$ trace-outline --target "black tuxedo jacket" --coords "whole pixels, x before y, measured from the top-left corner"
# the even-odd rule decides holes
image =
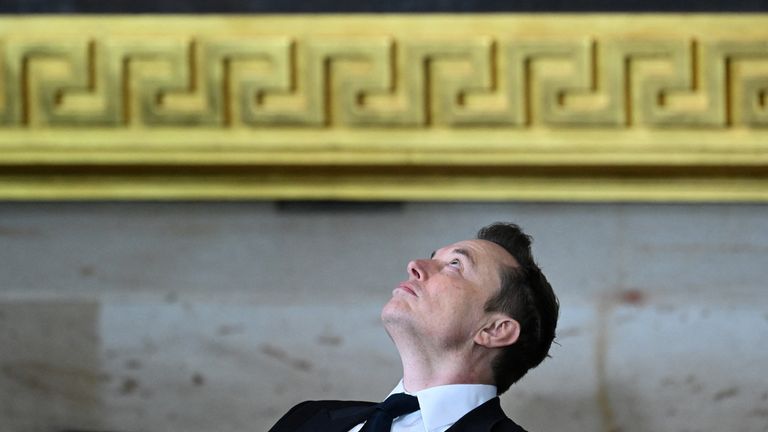
[[[376,403],[370,402],[346,401],[306,401],[295,406],[287,413],[271,428],[269,432],[347,432],[354,426],[363,422],[372,412]],[[523,428],[516,424],[506,416],[501,408],[499,398],[496,397],[481,405],[468,413],[445,432],[526,432]]]

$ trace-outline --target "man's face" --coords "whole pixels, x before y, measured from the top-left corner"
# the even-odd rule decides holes
[[[487,301],[499,291],[501,282],[500,271],[505,266],[517,266],[514,258],[500,246],[486,240],[466,240],[438,249],[430,258],[413,260],[407,265],[408,280],[400,283],[393,291],[392,297],[382,310],[382,320],[391,336],[404,331],[418,337],[426,343],[435,344],[442,349],[452,349],[471,342],[476,332],[481,329],[487,316],[484,307]]]

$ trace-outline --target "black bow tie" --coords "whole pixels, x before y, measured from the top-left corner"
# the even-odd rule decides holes
[[[394,418],[419,410],[419,406],[418,399],[414,396],[408,395],[404,393],[397,393],[389,396],[385,401],[378,404],[360,432],[389,432]]]

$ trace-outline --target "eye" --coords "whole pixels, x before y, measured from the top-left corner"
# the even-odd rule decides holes
[[[450,260],[448,264],[450,266],[459,269],[461,268],[461,263],[459,259],[455,258],[451,260]]]

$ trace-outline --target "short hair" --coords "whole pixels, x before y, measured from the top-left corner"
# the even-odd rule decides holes
[[[559,311],[559,302],[551,286],[534,260],[531,251],[532,238],[524,233],[516,224],[497,222],[480,229],[477,234],[477,239],[490,241],[504,248],[518,263],[517,267],[505,266],[501,269],[501,285],[498,293],[487,301],[484,309],[488,312],[501,312],[518,321],[521,327],[519,336],[516,342],[502,349],[492,362],[492,371],[498,394],[504,393],[510,386],[521,378],[531,369],[537,366],[546,358],[555,336],[557,322]]]

